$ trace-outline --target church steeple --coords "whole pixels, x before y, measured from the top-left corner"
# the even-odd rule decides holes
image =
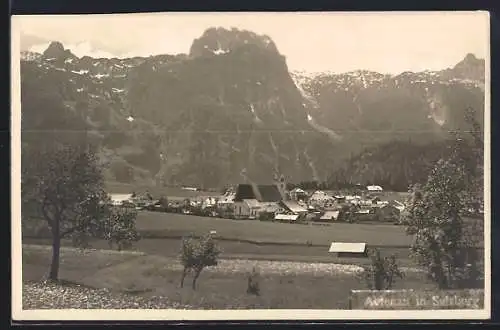
[[[288,192],[287,189],[286,177],[277,170],[275,170],[274,177],[274,182],[280,192],[281,195],[283,200],[288,200],[289,198]]]

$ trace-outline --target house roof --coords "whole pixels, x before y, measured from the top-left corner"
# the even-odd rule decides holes
[[[296,213],[307,212],[307,209],[306,209],[297,203],[292,201],[282,201],[282,204],[290,211]]]
[[[274,212],[278,210],[279,208],[278,204],[273,202],[268,202],[270,203],[260,203],[261,205],[262,210],[266,212]]]
[[[259,185],[258,184],[257,189],[260,193],[260,197],[262,198],[258,199],[263,202],[278,202],[282,200],[282,197],[280,192],[277,186],[275,185]]]
[[[328,194],[323,191],[318,191],[320,190],[316,191],[310,196],[310,199],[315,200],[334,200],[333,196],[332,196]]]
[[[337,219],[340,212],[338,211],[326,211],[321,217],[320,219],[323,220],[329,220],[333,219],[335,220]]]
[[[261,206],[261,205],[258,200],[254,199],[245,199],[243,202],[250,208],[260,208]]]
[[[404,211],[404,207],[394,205],[390,204],[384,204],[386,205],[381,205],[381,209],[387,209],[389,208],[397,210],[401,212],[403,209]]]
[[[109,194],[110,199],[113,201],[126,201],[131,199],[132,198],[132,194],[115,194],[111,193],[113,194]]]
[[[278,202],[282,200],[281,193],[276,185],[263,185],[243,184],[239,184],[236,189],[236,192],[234,200],[237,201],[241,201],[245,199],[255,199],[261,202]]]
[[[298,219],[298,215],[294,215],[280,214],[276,214],[275,219],[278,220],[290,220],[294,221]]]
[[[329,251],[331,253],[345,252],[354,253],[364,253],[366,250],[366,243],[351,243],[337,242],[332,242]]]
[[[236,191],[234,199],[236,201],[241,201],[245,199],[256,199],[256,196],[253,188],[251,184],[240,184],[236,187]]]

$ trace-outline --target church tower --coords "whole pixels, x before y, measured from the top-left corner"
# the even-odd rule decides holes
[[[277,186],[283,200],[289,200],[289,195],[287,189],[287,184],[285,176],[277,171],[276,171],[274,175],[274,184]]]

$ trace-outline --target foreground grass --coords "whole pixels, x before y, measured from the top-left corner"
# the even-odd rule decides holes
[[[126,294],[112,293],[106,289],[96,289],[77,284],[64,282],[60,283],[42,282],[28,282],[23,284],[23,309],[124,309],[184,309],[193,308],[193,306],[182,306],[163,297],[158,297],[146,298],[134,295]]]
[[[363,289],[365,284],[356,277],[359,267],[350,265],[318,264],[291,262],[236,260],[222,260],[217,267],[209,268],[201,274],[196,292],[190,288],[190,278],[188,277],[184,288],[179,287],[181,267],[175,259],[166,257],[147,255],[135,252],[121,252],[94,250],[82,252],[76,249],[62,248],[60,278],[75,283],[98,290],[96,294],[105,292],[120,297],[117,301],[139,299],[134,303],[110,303],[107,297],[101,305],[94,297],[88,308],[149,308],[165,308],[170,305],[174,308],[226,309],[260,309],[264,308],[277,309],[347,309],[349,293],[351,289]],[[69,308],[75,304],[82,306],[88,303],[79,301],[90,294],[75,295],[76,302],[67,302],[61,297],[56,288],[45,289],[29,283],[43,279],[50,265],[50,247],[25,245],[23,249],[23,280],[30,288],[24,292],[23,301],[25,308]],[[246,295],[247,274],[255,265],[261,274],[261,296]],[[423,288],[431,286],[423,280],[423,274],[409,271],[405,280],[397,283],[395,288]],[[55,291],[53,296],[48,297],[45,291]],[[140,307],[150,304],[160,307]]]

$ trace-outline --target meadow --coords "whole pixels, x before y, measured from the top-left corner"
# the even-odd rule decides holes
[[[295,224],[272,222],[266,222],[255,220],[235,220],[170,213],[146,212],[140,211],[137,218],[137,228],[142,236],[141,240],[134,245],[133,249],[155,255],[174,257],[178,254],[182,237],[190,235],[200,236],[215,230],[217,239],[222,250],[224,258],[233,259],[298,261],[307,262],[368,263],[368,258],[338,258],[333,254],[327,252],[332,241],[349,242],[366,242],[369,248],[378,248],[385,254],[395,253],[403,263],[410,264],[408,247],[411,243],[411,237],[406,235],[404,227],[387,224],[362,224],[332,223],[328,225]],[[50,243],[50,239],[30,236],[26,231],[22,243],[39,244],[45,245]],[[92,247],[103,249],[108,247],[107,242],[96,240],[92,242]],[[68,247],[72,242],[63,242]]]
[[[309,242],[315,245],[329,245],[332,241],[353,242],[365,242],[370,245],[381,245],[408,246],[411,242],[411,237],[406,236],[404,227],[391,224],[368,224],[330,223],[329,225],[295,224],[249,220],[236,220],[186,215],[171,213],[147,212],[140,212],[137,219],[137,228],[148,237],[172,237],[181,236],[191,233],[202,236],[212,230],[217,231],[217,235],[221,238],[259,243],[274,244],[278,243],[301,244]]]
[[[360,279],[359,272],[360,268],[352,265],[327,264],[310,262],[262,261],[236,259],[232,260],[222,259],[217,266],[208,268],[201,274],[196,290],[191,289],[189,276],[184,288],[180,288],[181,267],[177,259],[162,256],[126,251],[122,252],[101,250],[80,250],[72,248],[62,248],[60,278],[69,283],[77,283],[83,287],[99,290],[106,289],[102,299],[107,302],[100,304],[97,298],[101,291],[97,291],[92,295],[82,295],[83,303],[77,294],[58,296],[53,295],[54,290],[38,290],[38,295],[26,293],[23,299],[24,309],[43,308],[124,308],[166,308],[164,303],[147,304],[148,301],[164,297],[168,300],[168,306],[179,308],[218,309],[259,309],[263,308],[282,309],[347,309],[350,289],[365,289],[365,283]],[[33,292],[33,281],[38,281],[46,275],[51,256],[50,247],[23,245],[23,282]],[[425,279],[424,274],[411,269],[405,269],[406,279],[396,282],[395,288],[420,288],[433,287]],[[259,296],[246,294],[247,276],[254,266],[259,270],[261,292]],[[129,298],[121,298],[114,304],[108,294],[126,294]],[[125,301],[136,301],[138,298],[141,302],[132,304]]]
[[[160,198],[162,196],[177,198],[194,198],[202,196],[221,196],[221,192],[213,191],[197,191],[185,190],[179,187],[159,187],[145,184],[141,185],[137,184],[130,184],[115,182],[106,181],[105,186],[106,190],[110,193],[123,194],[129,194],[133,192],[138,194],[142,194],[148,192],[156,198]]]
[[[413,237],[406,235],[404,226],[397,226],[389,224],[339,223],[331,223],[327,226],[321,225],[266,222],[255,220],[235,220],[170,213],[150,212],[139,212],[137,220],[137,228],[142,236],[141,240],[134,245],[133,249],[155,255],[170,257],[174,257],[178,255],[182,237],[192,234],[199,237],[213,230],[217,232],[216,237],[226,259],[236,259],[342,263],[364,264],[370,261],[366,258],[338,258],[333,254],[327,252],[331,242],[335,241],[346,242],[366,242],[369,249],[377,248],[385,255],[396,254],[402,264],[411,265],[412,261],[409,256],[409,248]],[[46,245],[51,243],[49,237],[35,237],[23,229],[23,243]],[[97,240],[91,242],[92,247],[103,249],[109,248],[107,242]],[[63,245],[70,246],[71,242],[65,241]]]
[[[361,267],[370,264],[369,258],[340,258],[328,252],[329,244],[334,241],[349,242],[366,242],[369,248],[379,248],[384,255],[396,254],[400,265],[405,273],[405,279],[396,282],[394,289],[416,289],[433,287],[409,257],[409,248],[412,238],[406,235],[404,227],[390,224],[340,223],[331,223],[327,226],[323,225],[278,223],[253,220],[235,220],[168,213],[140,211],[136,225],[143,238],[130,250],[121,252],[109,250],[107,242],[100,240],[91,241],[92,249],[82,250],[71,248],[71,241],[64,241],[61,255],[60,278],[66,283],[76,283],[77,286],[48,286],[39,282],[47,275],[51,258],[50,239],[30,236],[23,228],[23,304],[25,309],[42,308],[186,308],[211,309],[347,309],[350,290],[366,288],[366,284],[360,277]],[[216,238],[222,251],[217,267],[209,267],[201,274],[196,291],[191,289],[189,275],[184,288],[179,287],[182,268],[178,260],[182,237],[191,234],[200,236],[213,230],[217,231]],[[246,294],[247,276],[254,266],[260,271],[261,296]]]

